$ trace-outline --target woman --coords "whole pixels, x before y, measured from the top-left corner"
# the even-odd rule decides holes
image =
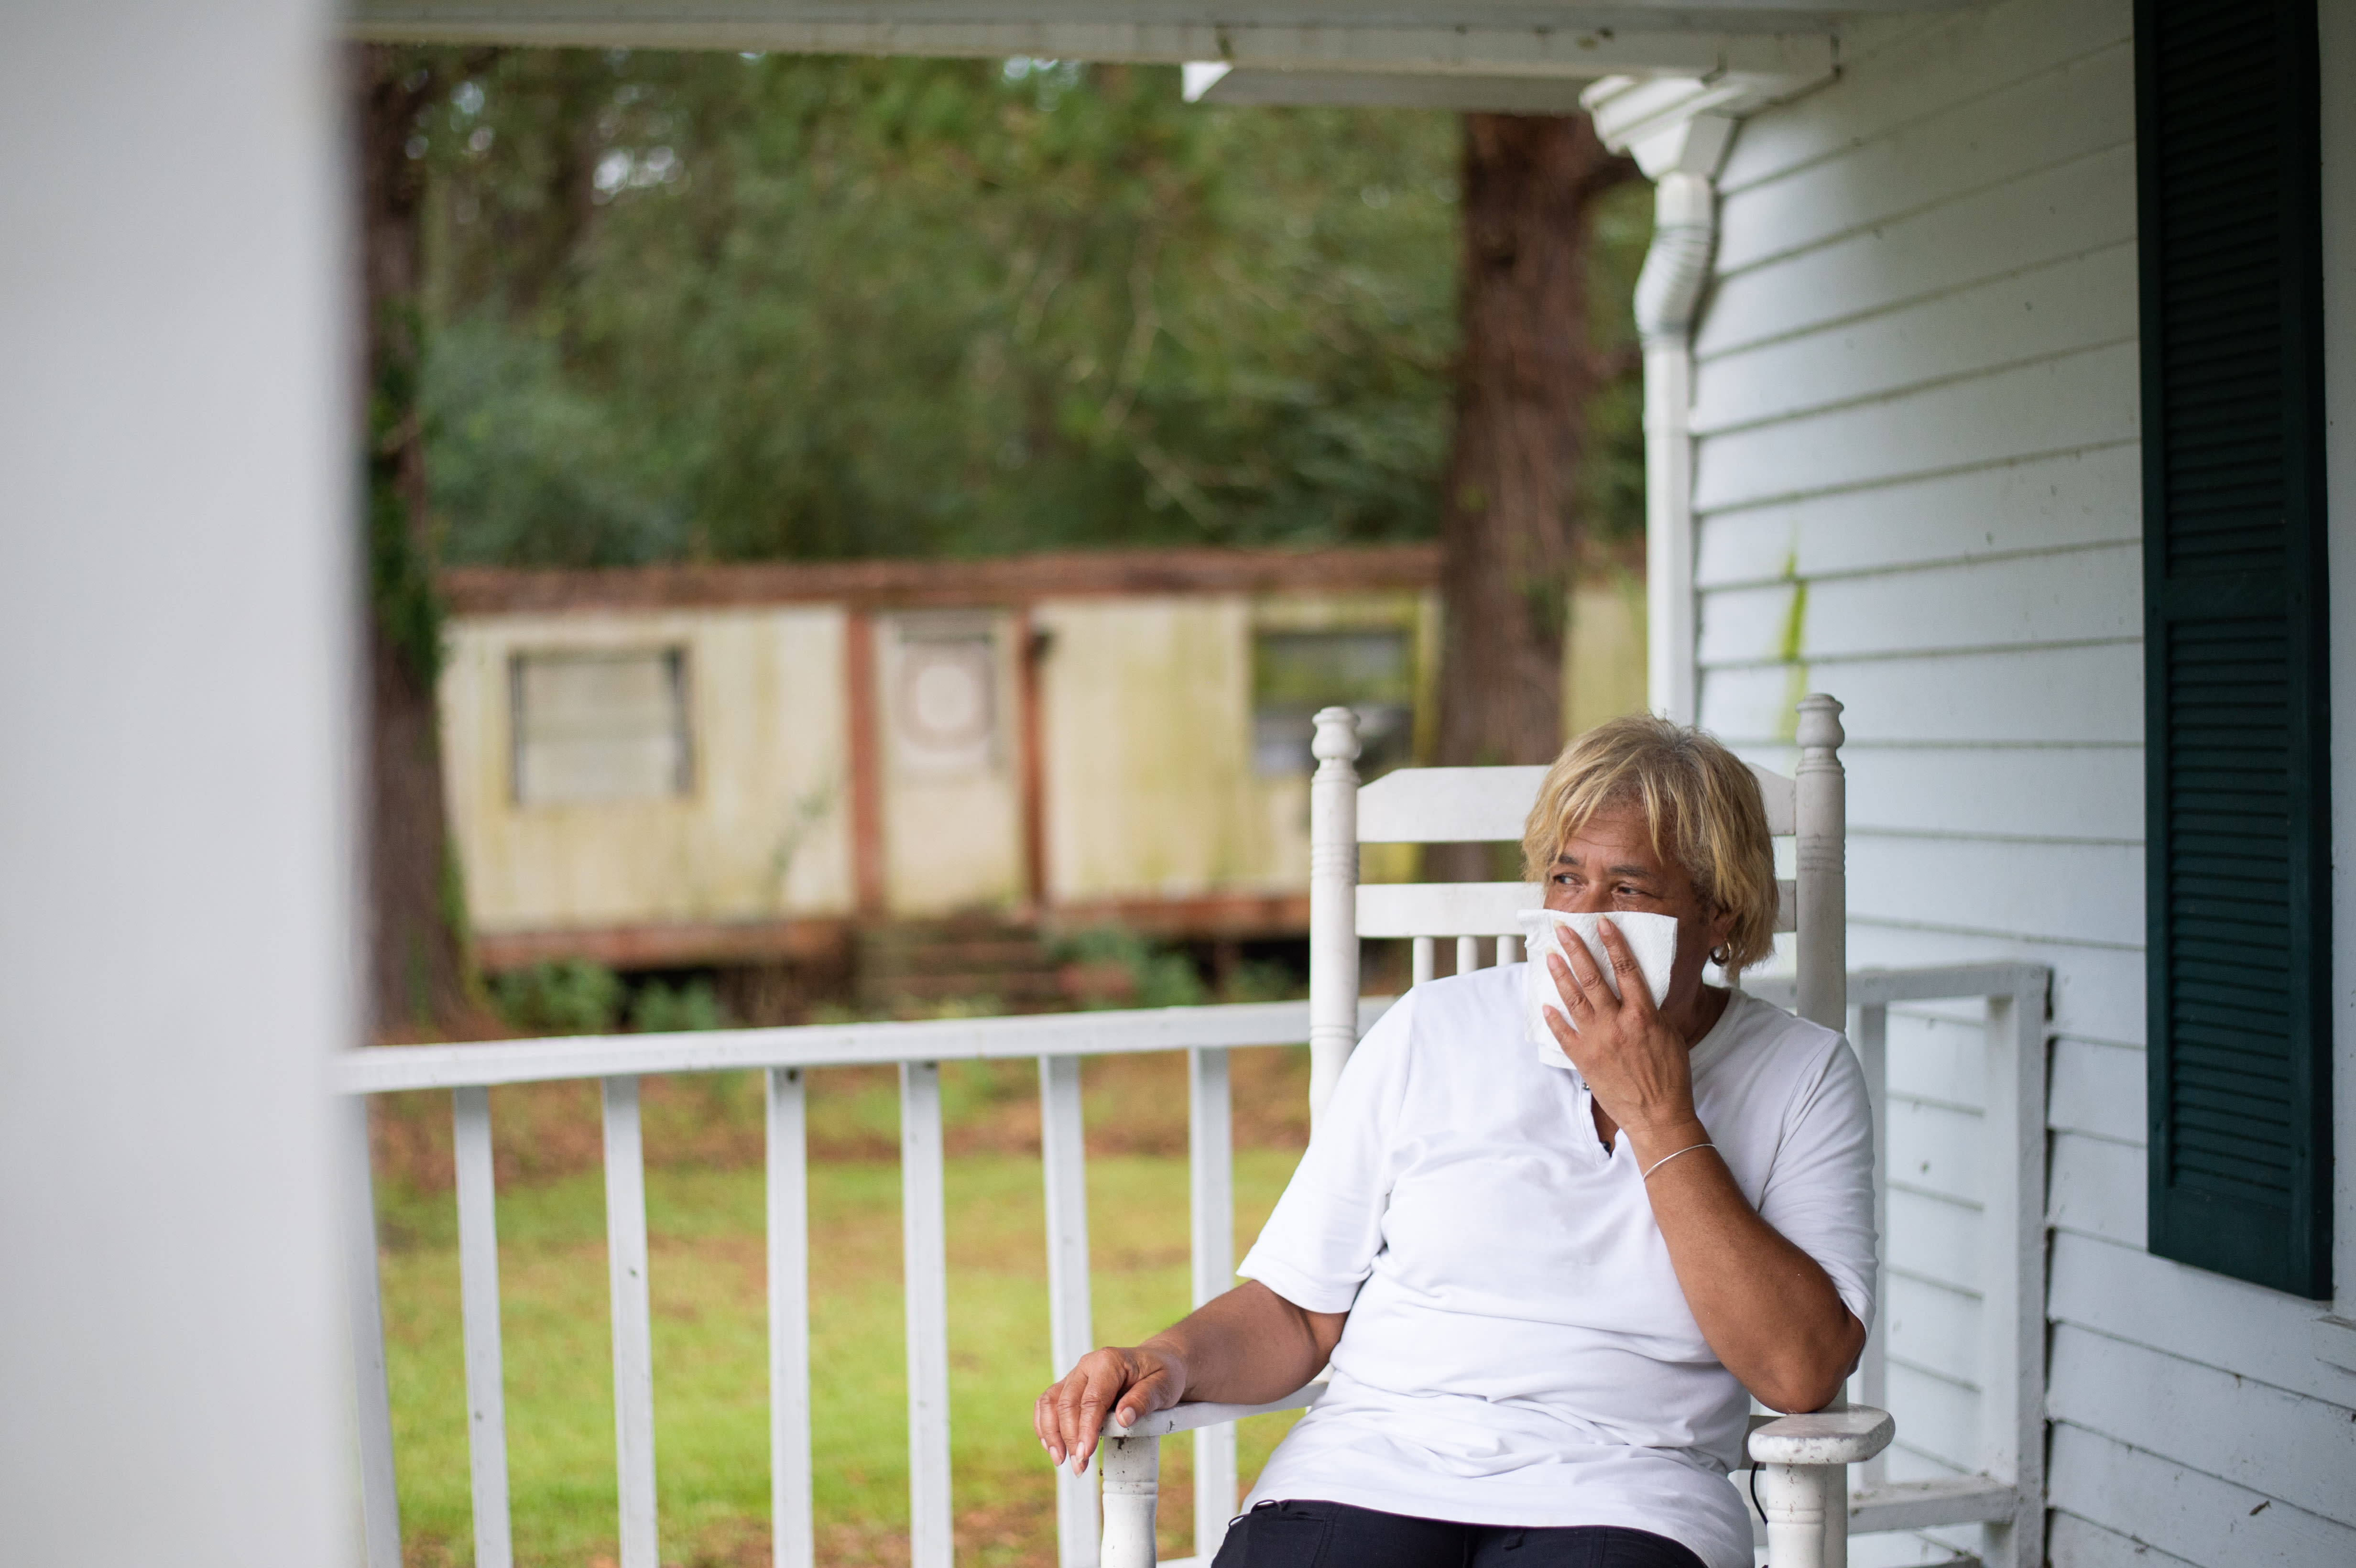
[[[1555,911],[1667,913],[1678,923],[1673,976],[1657,1008],[1623,939],[1600,922],[1619,995],[1575,940],[1550,964],[1562,1005],[1546,1011],[1560,1059],[1525,1038],[1521,965],[1487,969],[1417,987],[1377,1022],[1349,1061],[1290,1184],[1238,1272],[1248,1281],[1139,1347],[1094,1350],[1036,1403],[1036,1431],[1054,1461],[1084,1467],[1108,1414],[1117,1426],[1182,1400],[1261,1403],[1289,1394],[1331,1361],[1330,1391],[1278,1447],[1217,1554],[1215,1566],[1749,1568],[1749,1519],[1726,1474],[1739,1460],[1751,1394],[1779,1411],[1813,1411],[1836,1396],[1864,1344],[1874,1284],[1869,1112],[1860,1071],[1841,1036],[1702,978],[1707,958],[1732,976],[1769,954],[1778,894],[1757,781],[1722,745],[1700,731],[1639,716],[1590,730],[1550,770],[1525,829],[1524,857]]]

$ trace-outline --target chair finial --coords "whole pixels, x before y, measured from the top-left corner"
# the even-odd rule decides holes
[[[1360,756],[1361,747],[1357,733],[1359,720],[1354,710],[1346,707],[1333,705],[1315,713],[1312,754],[1322,763],[1348,763]]]
[[[1837,750],[1845,743],[1845,731],[1839,719],[1844,705],[1828,694],[1816,693],[1803,697],[1798,705],[1797,741],[1804,750]]]

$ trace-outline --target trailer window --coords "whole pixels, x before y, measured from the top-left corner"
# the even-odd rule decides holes
[[[934,614],[899,616],[888,674],[888,708],[895,763],[903,773],[928,775],[959,775],[992,771],[1002,762],[998,696],[999,665],[993,626],[986,617]]]
[[[692,784],[684,648],[544,651],[515,654],[509,661],[512,800],[528,806],[631,801],[687,795]]]
[[[1254,771],[1264,777],[1309,772],[1315,763],[1310,749],[1315,711],[1326,706],[1345,705],[1358,712],[1362,745],[1360,774],[1367,778],[1410,760],[1413,725],[1413,646],[1406,629],[1349,629],[1259,632],[1254,640]]]

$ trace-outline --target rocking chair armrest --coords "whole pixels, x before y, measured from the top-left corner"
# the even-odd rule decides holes
[[[1888,1412],[1858,1405],[1850,1408],[1778,1417],[1765,1422],[1750,1432],[1747,1447],[1751,1463],[1763,1466],[1844,1466],[1862,1463],[1881,1452],[1894,1435],[1894,1420]]]
[[[1327,1384],[1318,1380],[1278,1400],[1265,1403],[1241,1404],[1209,1402],[1185,1403],[1147,1415],[1126,1428],[1108,1424],[1104,1435],[1122,1438],[1158,1437],[1232,1422],[1248,1416],[1305,1408],[1314,1404],[1324,1393]]]

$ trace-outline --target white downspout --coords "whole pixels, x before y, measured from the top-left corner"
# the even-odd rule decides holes
[[[1648,701],[1654,710],[1681,723],[1694,723],[1697,710],[1695,542],[1691,506],[1693,471],[1691,331],[1708,277],[1715,238],[1715,190],[1709,176],[1673,168],[1656,176],[1655,233],[1634,292],[1635,317],[1644,346],[1646,520]]]
[[[1598,82],[1582,96],[1606,144],[1632,155],[1655,187],[1655,230],[1635,289],[1634,312],[1644,347],[1646,458],[1648,702],[1654,711],[1687,724],[1697,718],[1693,476],[1691,336],[1711,268],[1716,233],[1716,179],[1738,124],[1733,116],[1697,106],[1722,107],[1723,95],[1699,80],[1617,79]]]

